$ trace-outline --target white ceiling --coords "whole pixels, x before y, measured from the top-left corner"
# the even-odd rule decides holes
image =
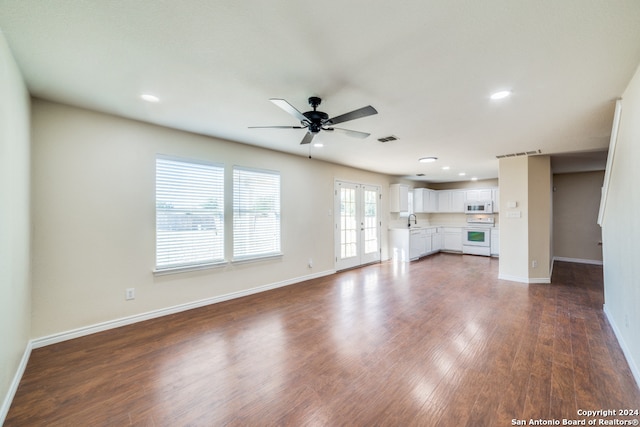
[[[324,99],[320,109],[334,116],[371,104],[380,114],[340,124],[345,128],[372,133],[364,140],[326,131],[315,138],[325,146],[310,149],[315,158],[398,176],[424,174],[423,181],[438,182],[498,177],[497,155],[535,150],[548,154],[601,150],[608,148],[615,99],[621,95],[640,62],[640,0],[521,0],[363,1],[253,0],[109,0],[0,0],[0,26],[34,96],[157,124],[306,156],[310,146],[299,146],[305,130],[252,129],[248,126],[300,124],[268,100],[282,97],[302,111],[308,111],[307,98],[315,95]],[[489,94],[502,89],[512,90],[511,98],[491,102]],[[162,101],[153,105],[139,99],[140,93],[155,93]],[[436,164],[419,164],[418,157],[437,156]],[[399,140],[381,144],[376,138],[396,135]]]

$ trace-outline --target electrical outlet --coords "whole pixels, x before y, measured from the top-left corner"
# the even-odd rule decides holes
[[[127,288],[126,290],[125,299],[127,300],[131,300],[135,299],[135,288]]]
[[[308,263],[308,268],[313,268],[313,262],[312,258],[309,258]]]
[[[532,263],[532,268],[535,268],[533,269],[537,268],[537,260],[533,260]]]
[[[626,316],[625,314],[625,327],[629,328],[630,325],[628,313]]]

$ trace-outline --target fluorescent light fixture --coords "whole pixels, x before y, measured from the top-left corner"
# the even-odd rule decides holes
[[[319,143],[314,143],[314,145],[313,146],[317,148],[320,148],[324,146],[323,143],[317,142]]]
[[[142,99],[148,102],[156,103],[160,100],[157,96],[145,93],[140,96],[141,98]]]
[[[431,163],[437,161],[437,157],[424,157],[419,159],[419,162],[424,163]]]
[[[467,174],[465,172],[461,172],[457,175],[461,176],[465,176]]]
[[[497,100],[505,98],[511,95],[511,91],[507,90],[503,90],[503,91],[496,92],[491,95],[490,98],[493,100]]]

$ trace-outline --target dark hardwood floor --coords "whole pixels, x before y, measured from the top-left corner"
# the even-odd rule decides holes
[[[582,264],[555,263],[552,285],[530,285],[498,280],[498,260],[482,257],[440,254],[409,264],[382,263],[73,340],[34,350],[8,415],[5,426],[221,426],[308,426],[511,426],[513,419],[582,419],[577,410],[640,408],[640,393],[616,339],[603,314],[602,267]]]

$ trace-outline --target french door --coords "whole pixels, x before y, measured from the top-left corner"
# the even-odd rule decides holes
[[[381,245],[380,238],[380,230],[381,226],[379,210],[380,187],[341,181],[336,181],[334,194],[335,202],[335,256],[336,270],[341,270],[379,261]]]

